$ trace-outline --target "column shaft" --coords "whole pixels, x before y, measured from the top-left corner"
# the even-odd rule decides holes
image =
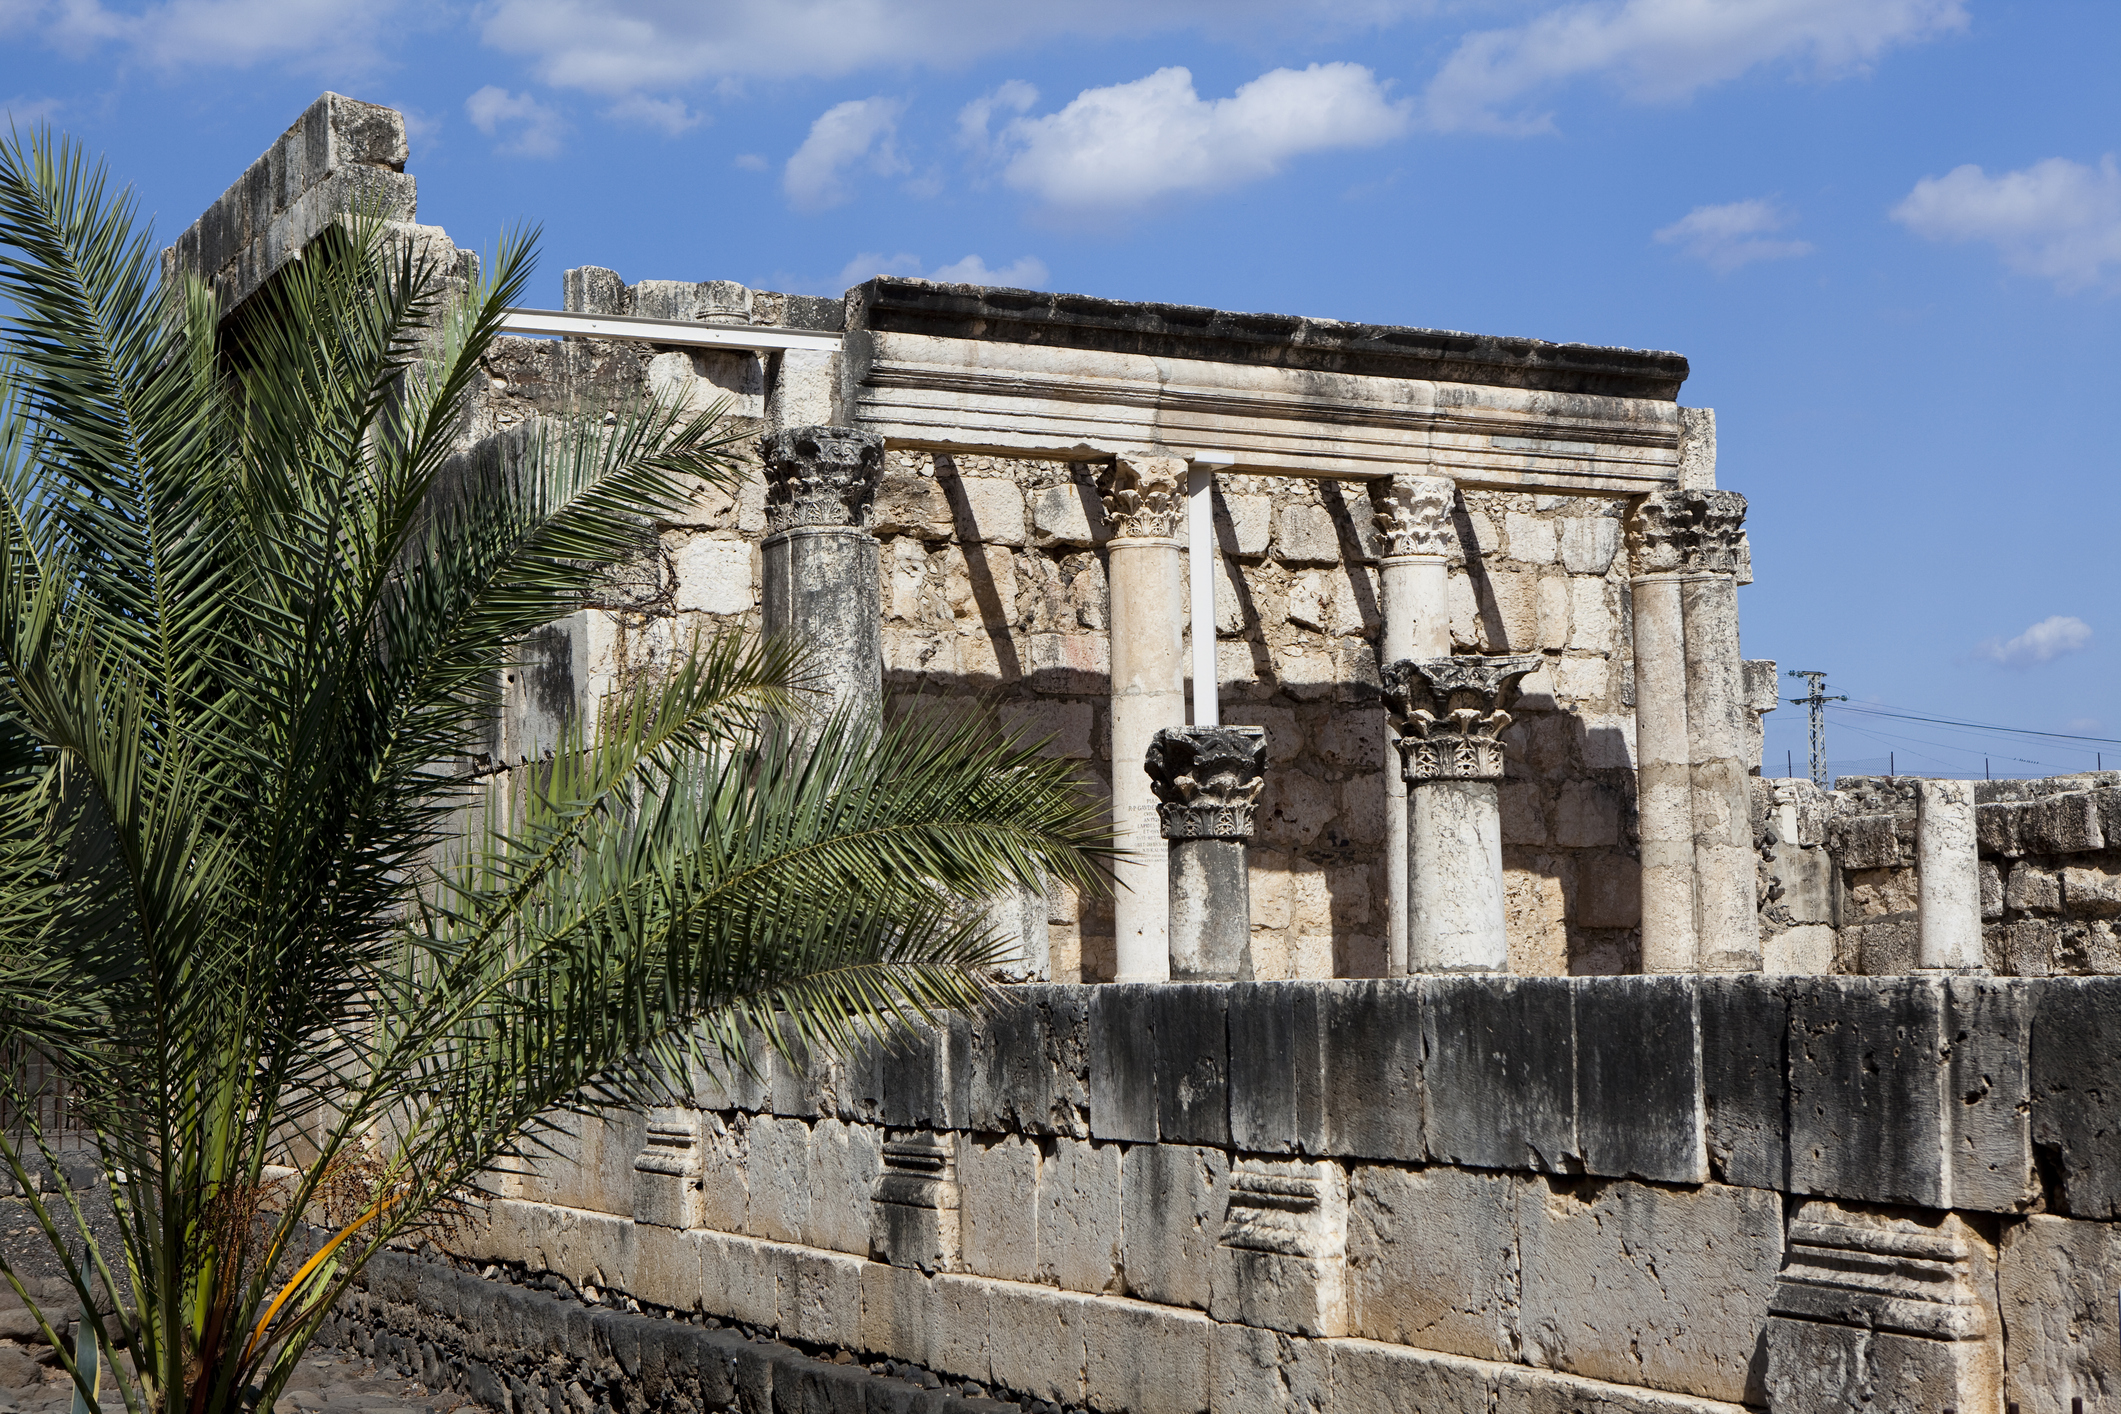
[[[1696,965],[1702,971],[1758,971],[1760,964],[1756,854],[1751,830],[1749,772],[1744,757],[1746,728],[1735,575],[1712,571],[1685,579],[1682,592],[1686,645],[1686,725],[1690,741],[1689,768],[1694,855],[1697,942]]]
[[[1509,971],[1500,829],[1499,786],[1488,780],[1435,780],[1416,783],[1411,790],[1408,831],[1409,917],[1409,970],[1418,973],[1501,972]]]
[[[1247,845],[1243,840],[1204,838],[1170,840],[1168,851],[1169,885],[1169,975],[1171,981],[1252,980]]]
[[[809,644],[831,693],[830,710],[845,709],[875,721],[882,710],[882,667],[879,542],[866,531],[870,505],[882,471],[882,438],[842,427],[819,425],[780,429],[761,440],[767,479],[768,535],[762,543],[761,622],[766,633],[790,635]]]
[[[1141,765],[1157,731],[1185,725],[1183,640],[1182,549],[1176,536],[1187,471],[1182,458],[1140,453],[1117,458],[1103,488],[1105,508],[1118,533],[1108,544],[1110,715],[1113,773],[1113,820],[1122,854],[1115,865],[1116,980],[1161,981],[1169,976],[1168,910],[1169,869],[1152,786]]]
[[[1262,789],[1266,749],[1265,729],[1256,726],[1197,725],[1157,731],[1144,758],[1145,774],[1157,799],[1161,832],[1168,841],[1169,977],[1176,981],[1252,980],[1251,958],[1247,842],[1253,832],[1257,799]]]
[[[1917,783],[1918,812],[1916,837],[1919,930],[1918,965],[1922,969],[1964,971],[1985,970],[1974,793],[1971,781],[1921,781]]]
[[[1632,588],[1638,829],[1641,866],[1641,970],[1646,973],[1692,972],[1696,964],[1693,819],[1689,759],[1685,640],[1681,584],[1678,575],[1660,573],[1635,578]]]

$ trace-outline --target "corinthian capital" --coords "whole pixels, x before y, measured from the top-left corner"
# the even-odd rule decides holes
[[[1262,789],[1265,758],[1265,729],[1255,726],[1210,726],[1159,730],[1153,738],[1144,763],[1157,799],[1165,839],[1249,839],[1254,831],[1256,800]]]
[[[1636,574],[1677,573],[1729,573],[1750,581],[1749,547],[1743,527],[1747,501],[1740,493],[1723,490],[1675,490],[1650,494],[1637,506],[1629,524]]]
[[[772,432],[760,441],[767,480],[767,516],[769,533],[805,526],[866,526],[883,465],[883,439],[877,435],[837,426],[810,426]]]
[[[1515,696],[1518,681],[1542,664],[1540,655],[1464,656],[1424,660],[1402,660],[1386,665],[1381,675],[1388,703],[1400,718],[1398,747],[1402,758],[1402,777],[1410,784],[1439,779],[1500,780],[1504,770],[1504,746],[1499,736],[1513,719],[1506,709]]]
[[[1114,525],[1114,538],[1174,538],[1178,533],[1188,467],[1184,458],[1140,452],[1120,453],[1099,479],[1099,492],[1106,515]]]
[[[1385,535],[1387,556],[1427,555],[1447,556],[1454,540],[1450,518],[1456,486],[1449,478],[1417,475],[1396,475],[1388,480],[1373,481],[1370,487],[1377,527]]]

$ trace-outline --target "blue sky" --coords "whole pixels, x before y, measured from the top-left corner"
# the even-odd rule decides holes
[[[326,87],[407,111],[423,217],[482,247],[515,221],[544,226],[539,303],[557,303],[560,270],[590,262],[639,278],[732,278],[757,286],[830,293],[879,270],[1160,300],[1683,351],[1694,369],[1681,400],[1719,409],[1722,484],[1749,495],[1757,582],[1742,594],[1746,653],[1830,672],[1830,690],[1916,715],[2121,739],[2121,642],[2113,548],[2121,521],[2114,382],[2121,365],[2121,5],[2060,0],[1338,0],[1328,4],[1093,0],[1037,5],[926,0],[495,0],[470,6],[363,0],[0,0],[0,101],[17,122],[47,118],[104,154],[172,237]],[[1987,737],[1891,718],[1838,716],[1831,755],[1941,773],[2033,774],[2085,767],[2121,746]],[[1769,770],[1805,753],[1800,709],[1770,717]]]

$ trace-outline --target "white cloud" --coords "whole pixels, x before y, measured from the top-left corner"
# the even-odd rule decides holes
[[[605,117],[620,121],[635,123],[662,130],[666,135],[674,137],[704,121],[704,115],[691,111],[683,101],[675,98],[659,99],[633,93],[621,98],[605,111]]]
[[[488,85],[469,96],[465,103],[467,115],[479,130],[489,136],[500,136],[504,128],[513,129],[513,134],[498,144],[497,150],[507,154],[540,157],[554,156],[559,152],[563,123],[557,111],[537,101],[528,93],[512,94],[498,86]]]
[[[1698,206],[1678,221],[1653,233],[1659,243],[1679,245],[1686,256],[1703,261],[1719,273],[1727,273],[1754,261],[1801,257],[1815,249],[1808,241],[1770,238],[1770,234],[1786,227],[1794,218],[1769,200],[1755,199],[1724,204]]]
[[[2024,668],[2044,663],[2064,654],[2082,649],[2092,640],[2093,630],[2082,620],[2073,616],[2052,616],[2028,627],[2021,633],[2007,640],[1991,638],[1976,646],[1977,656],[2010,668]]]
[[[119,46],[141,61],[162,68],[219,67],[245,68],[264,61],[292,61],[307,67],[357,71],[379,65],[381,42],[405,28],[396,0],[168,0],[133,11],[106,8],[100,0],[63,0],[59,3],[21,7],[49,44],[72,57],[85,58],[109,45]]]
[[[1983,241],[1995,246],[2007,266],[2017,272],[2051,280],[2065,292],[2115,282],[2115,267],[2121,267],[2121,171],[2110,153],[2095,167],[2056,157],[1991,178],[1978,166],[1964,164],[1942,177],[1923,178],[1890,214],[1917,235],[1933,241]]]
[[[733,165],[742,170],[751,171],[767,171],[771,164],[763,154],[745,153],[736,156],[733,160]]]
[[[1034,256],[1025,256],[998,268],[990,268],[978,254],[972,254],[931,271],[926,278],[941,282],[1032,289],[1042,289],[1051,276],[1044,262]]]
[[[63,106],[61,100],[54,98],[33,99],[17,95],[0,102],[0,122],[26,127],[45,122]]]
[[[958,115],[959,144],[975,151],[986,151],[993,141],[988,126],[997,109],[1021,114],[1027,111],[1037,100],[1038,90],[1027,82],[1012,79],[1005,82],[989,93],[965,105]]]
[[[1190,29],[1208,30],[1225,41],[1233,36],[1288,35],[1311,39],[1367,29],[1435,7],[1435,0],[1227,0],[1210,7],[1193,0],[1071,0],[1057,4],[998,4],[991,0],[717,0],[491,0],[479,9],[482,39],[496,49],[529,57],[546,83],[608,94],[665,90],[698,82],[749,78],[834,77],[877,68],[958,66],[987,55],[1066,36],[1111,39]]]
[[[863,160],[881,176],[910,170],[895,149],[896,121],[904,106],[903,101],[875,97],[844,102],[826,111],[813,124],[805,141],[789,159],[783,173],[783,189],[792,206],[802,211],[820,211],[850,201],[852,194],[844,179],[845,169]]]
[[[995,145],[1004,158],[1003,180],[1054,207],[1084,211],[1130,207],[1170,194],[1214,191],[1276,174],[1289,159],[1309,152],[1380,144],[1406,131],[1409,103],[1388,101],[1385,88],[1366,67],[1347,63],[1315,64],[1304,70],[1276,69],[1238,88],[1232,98],[1201,100],[1185,67],[1169,67],[1130,83],[1084,91],[1059,112],[1039,117],[1018,117],[1003,129]]]
[[[1588,76],[1603,76],[1631,98],[1644,101],[1677,101],[1710,84],[1732,79],[1763,63],[1786,61],[1821,78],[1861,71],[1888,49],[1965,27],[1964,0],[1613,0],[1558,7],[1520,26],[1474,33],[1463,40],[1429,85],[1424,95],[1427,121],[1435,128],[1525,133],[1551,129],[1551,114],[1518,106],[1557,83]]]
[[[873,251],[855,255],[841,270],[834,285],[822,293],[837,294],[878,275],[908,276],[946,282],[1037,289],[1044,287],[1051,275],[1043,261],[1029,254],[998,268],[988,266],[982,257],[974,253],[923,274],[922,261],[907,251],[888,256]]]

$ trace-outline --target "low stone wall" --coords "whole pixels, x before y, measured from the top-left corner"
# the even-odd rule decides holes
[[[722,1087],[700,1080],[689,1104],[595,1127],[512,1183],[461,1256],[881,1359],[1067,1407],[1145,1411],[1320,1409],[1614,1410],[1815,1409],[1799,1377],[1830,1366],[1849,1378],[1950,1380],[1954,1408],[2069,1414],[2071,1397],[2120,1396],[2113,1293],[2121,1287],[2121,981],[1735,976],[1011,988],[994,1015],[925,1033],[910,1050],[788,1066]]]

